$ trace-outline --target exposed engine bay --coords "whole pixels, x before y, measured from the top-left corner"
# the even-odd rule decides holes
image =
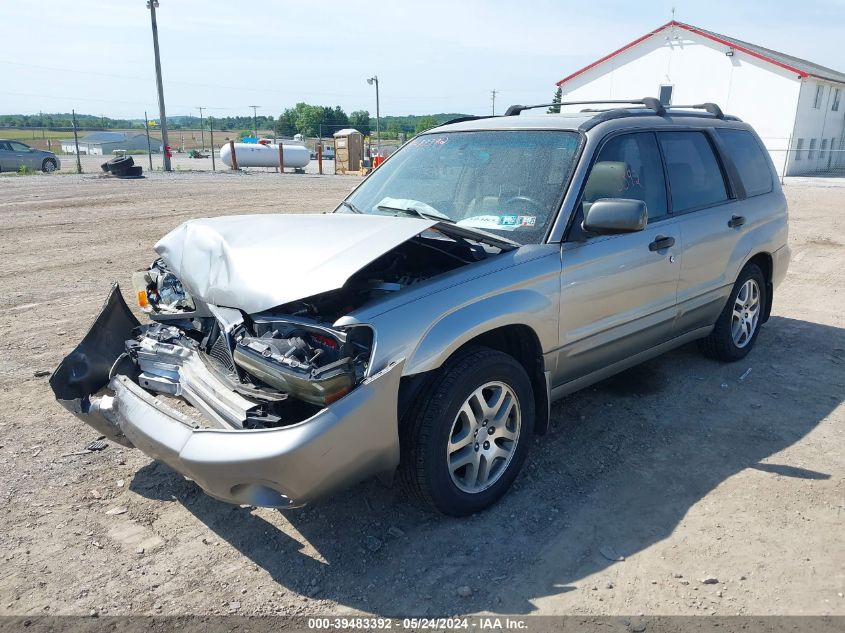
[[[332,326],[338,318],[368,303],[454,269],[497,255],[503,249],[431,229],[394,247],[356,272],[339,288],[277,306],[273,309],[249,315],[236,307],[215,306],[192,296],[162,258],[155,261],[149,269],[132,276],[139,306],[150,315],[152,323],[136,327],[120,362],[120,372],[131,376],[146,390],[183,399],[201,412],[208,421],[223,428],[246,429],[273,428],[303,421],[353,390],[368,374],[375,333],[366,325],[342,328]]]

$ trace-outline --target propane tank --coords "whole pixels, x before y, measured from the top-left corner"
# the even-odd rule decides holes
[[[234,143],[238,167],[277,167],[279,163],[279,157],[278,144],[250,143]],[[310,152],[304,145],[283,143],[284,164],[285,168],[292,168],[303,169],[310,161]],[[225,165],[232,167],[230,143],[226,143],[220,147],[220,158]]]

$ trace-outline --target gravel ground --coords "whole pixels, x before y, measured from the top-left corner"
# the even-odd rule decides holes
[[[231,506],[213,500],[165,466],[113,444],[99,453],[80,453],[97,434],[57,405],[40,370],[51,370],[85,333],[114,279],[127,288],[132,271],[149,264],[156,239],[187,218],[238,212],[316,212],[331,208],[359,179],[258,173],[177,173],[128,182],[74,175],[0,177],[0,252],[3,256],[0,335],[0,614],[345,614],[357,612],[391,615],[472,613],[611,614],[845,614],[844,488],[845,288],[845,188],[790,185],[792,266],[754,351],[742,363],[727,365],[703,359],[693,346],[684,347],[554,404],[551,435],[537,442],[512,492],[493,509],[462,521],[431,516],[408,502],[399,491],[370,480],[311,507],[287,512]]]

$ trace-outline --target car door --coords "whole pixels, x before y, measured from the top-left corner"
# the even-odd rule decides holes
[[[0,141],[0,170],[5,171],[14,171],[18,168],[15,165],[15,158],[10,145],[8,141]]]
[[[40,165],[35,165],[37,154],[28,146],[22,143],[14,141],[9,141],[16,166],[15,169],[19,168],[22,165],[32,169],[40,169]]]
[[[588,175],[570,232],[562,246],[560,346],[554,381],[556,386],[586,376],[655,346],[672,338],[676,311],[676,293],[679,276],[681,237],[678,219],[670,216],[664,170],[654,132],[636,132],[614,136],[604,142]],[[629,198],[645,201],[649,216],[647,227],[639,232],[610,235],[588,235],[581,227],[584,213],[594,201],[603,198]]]
[[[717,319],[732,288],[736,271],[730,273],[730,262],[735,252],[746,220],[741,201],[737,200],[715,148],[715,139],[708,131],[660,131],[657,135],[667,168],[673,215],[680,219],[683,237],[683,255],[678,290],[678,331],[683,333],[712,325]]]

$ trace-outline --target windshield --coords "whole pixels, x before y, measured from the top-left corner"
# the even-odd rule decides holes
[[[434,132],[416,137],[376,171],[339,207],[338,212],[423,217],[455,223],[459,226],[478,229],[501,235],[521,244],[540,243],[558,206],[575,163],[580,142],[580,134],[568,131],[524,131]]]

